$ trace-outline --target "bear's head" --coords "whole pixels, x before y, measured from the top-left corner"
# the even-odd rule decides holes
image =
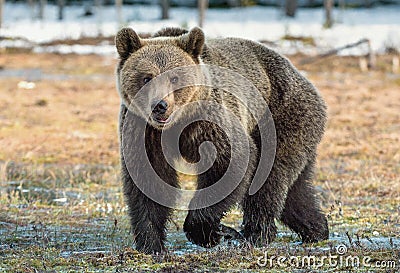
[[[203,30],[194,27],[191,31],[172,37],[155,37],[147,39],[141,39],[132,28],[124,28],[118,32],[115,41],[120,60],[117,71],[118,88],[123,102],[129,109],[148,121],[153,127],[161,129],[170,126],[179,118],[178,109],[193,101],[198,100],[200,86],[193,84],[196,69],[185,69],[189,67],[198,67],[205,40]]]

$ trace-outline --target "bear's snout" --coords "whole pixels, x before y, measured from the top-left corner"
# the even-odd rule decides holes
[[[151,105],[152,113],[152,118],[159,124],[163,124],[163,125],[169,122],[170,121],[169,117],[171,113],[170,112],[172,111],[166,111],[170,108],[171,108],[169,104],[166,100],[162,99],[164,100],[158,100],[154,101]]]
[[[168,104],[165,100],[162,100],[158,101],[154,101],[151,105],[152,111],[154,114],[161,115],[165,114],[168,108]]]

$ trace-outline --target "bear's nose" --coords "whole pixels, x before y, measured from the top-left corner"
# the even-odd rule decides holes
[[[156,114],[163,114],[167,111],[168,107],[168,103],[164,100],[160,100],[162,101],[157,101],[152,103],[151,108],[152,108],[152,112]]]

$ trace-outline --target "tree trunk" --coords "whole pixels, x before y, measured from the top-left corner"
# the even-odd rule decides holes
[[[160,4],[162,13],[161,15],[161,19],[169,19],[169,10],[170,4],[169,0],[160,0]]]
[[[58,12],[58,20],[60,20],[60,21],[64,19],[64,14],[65,0],[57,0]]]
[[[0,28],[2,27],[3,17],[3,12],[4,0],[0,0]]]
[[[44,18],[45,8],[47,4],[47,0],[40,0],[39,3],[39,13],[38,15],[39,19],[43,20]]]
[[[286,16],[293,17],[295,17],[296,12],[297,8],[297,0],[285,0],[285,12]]]
[[[206,10],[208,6],[208,0],[198,0],[199,18],[199,27],[203,28],[202,27],[204,26],[204,22]]]
[[[119,26],[121,26],[123,23],[122,12],[122,8],[123,0],[115,0],[115,3],[116,7]]]
[[[325,21],[324,26],[327,28],[331,28],[333,24],[332,15],[333,4],[333,0],[324,0],[325,16]]]
[[[376,56],[373,50],[371,45],[371,41],[369,39],[368,41],[368,54],[367,52],[368,68],[370,69],[374,69],[376,66]]]
[[[34,20],[36,16],[35,15],[35,4],[34,0],[28,0],[29,9],[30,11],[31,19]]]
[[[98,36],[102,36],[102,10],[103,0],[94,0],[95,10],[96,22],[97,26],[97,30]]]

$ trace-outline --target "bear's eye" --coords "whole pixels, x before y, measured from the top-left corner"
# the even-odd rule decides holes
[[[143,83],[145,84],[151,81],[152,79],[152,77],[148,76],[143,78]]]
[[[179,78],[176,76],[175,76],[170,79],[170,80],[172,84],[176,84],[178,82]]]

